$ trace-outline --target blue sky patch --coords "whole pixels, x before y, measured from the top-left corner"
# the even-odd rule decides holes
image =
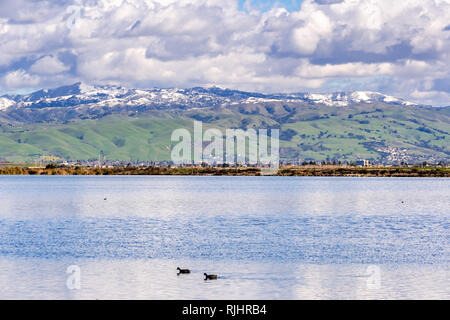
[[[283,7],[285,8],[289,11],[295,11],[299,10],[302,0],[277,0],[279,1],[273,0],[239,0],[239,6],[241,10],[246,10],[246,3],[249,3],[253,9],[256,9],[260,11],[267,11],[274,7]]]

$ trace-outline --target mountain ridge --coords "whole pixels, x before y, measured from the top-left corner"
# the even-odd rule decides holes
[[[28,161],[44,155],[69,160],[80,160],[97,159],[102,151],[109,160],[127,161],[131,159],[150,160],[170,160],[170,151],[173,145],[170,139],[172,132],[180,127],[192,130],[194,120],[202,121],[205,128],[217,128],[223,131],[233,128],[246,129],[280,129],[280,154],[282,159],[291,160],[320,161],[324,160],[349,161],[364,159],[379,163],[420,162],[450,162],[450,107],[434,107],[411,103],[394,97],[366,91],[347,93],[321,94],[294,93],[290,94],[263,94],[213,87],[209,88],[197,87],[186,89],[167,88],[131,89],[119,86],[91,86],[81,83],[73,85],[35,91],[27,95],[6,96],[0,97],[0,161]]]
[[[122,86],[110,85],[98,86],[88,85],[81,82],[52,89],[43,89],[24,95],[2,95],[0,102],[0,111],[6,112],[11,108],[41,108],[64,107],[76,107],[82,105],[89,105],[93,107],[116,106],[120,105],[136,107],[146,105],[173,107],[178,107],[182,106],[187,108],[200,107],[207,107],[230,104],[275,101],[301,102],[339,107],[343,107],[359,103],[367,103],[382,102],[387,104],[409,106],[420,106],[421,104],[410,102],[403,99],[371,91],[336,92],[323,94],[317,93],[277,93],[271,94],[251,92],[213,87],[208,88],[202,87],[195,87],[187,89],[169,88],[130,89]]]

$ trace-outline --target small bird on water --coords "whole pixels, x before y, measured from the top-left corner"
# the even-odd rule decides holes
[[[181,274],[189,274],[190,272],[190,270],[188,269],[182,269],[178,267],[177,266],[178,273]]]
[[[206,273],[204,273],[205,277],[205,280],[217,280],[218,276],[216,275],[209,275]]]

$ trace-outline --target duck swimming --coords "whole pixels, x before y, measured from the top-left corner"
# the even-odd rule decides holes
[[[189,274],[190,272],[190,270],[188,269],[182,269],[178,267],[177,266],[178,273],[181,274]]]
[[[217,280],[218,278],[218,276],[216,275],[209,275],[206,273],[204,273],[205,277],[205,280]]]

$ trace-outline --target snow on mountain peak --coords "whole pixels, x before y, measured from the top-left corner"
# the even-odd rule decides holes
[[[375,94],[376,96],[376,93],[364,91],[358,91],[351,93],[350,96],[352,99],[352,100],[360,102],[365,101],[370,101]]]
[[[7,98],[4,97],[0,97],[0,111],[1,111],[5,110],[14,105],[15,105],[16,102]]]
[[[82,82],[80,83],[79,84],[80,93],[82,94],[86,94],[95,90],[95,86],[89,85],[85,83]]]
[[[6,96],[0,99],[0,110],[5,110],[17,103],[17,106],[45,108],[50,107],[77,107],[88,104],[91,108],[100,107],[127,106],[153,106],[164,107],[179,106],[195,108],[244,103],[259,103],[279,101],[302,102],[332,106],[341,107],[362,103],[383,103],[408,106],[416,104],[376,92],[365,91],[345,92],[338,92],[326,94],[315,93],[269,94],[254,93],[220,88],[216,86],[207,88],[199,87],[188,89],[168,88],[130,89],[115,85],[93,85],[80,82],[74,84],[53,89],[40,90],[27,95],[15,97],[13,101]]]
[[[305,94],[304,97],[311,102],[323,104],[331,106],[347,106],[351,104],[364,103],[370,103],[381,102],[391,104],[405,105],[406,106],[413,105],[417,105],[417,104],[393,97],[376,92],[366,91],[357,91],[348,93],[340,92],[329,94]]]

